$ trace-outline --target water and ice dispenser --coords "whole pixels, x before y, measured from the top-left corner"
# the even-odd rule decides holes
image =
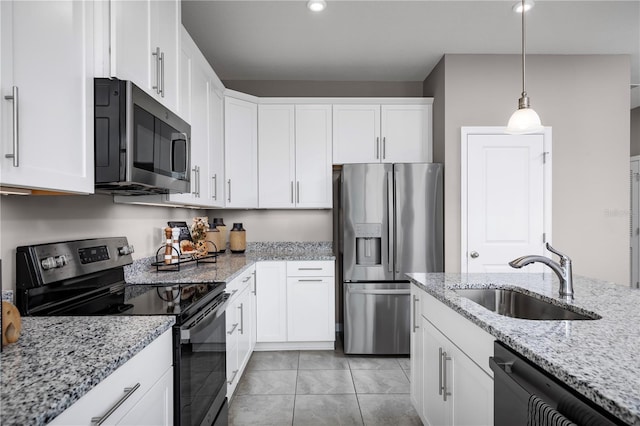
[[[363,266],[374,266],[382,264],[382,253],[381,249],[382,245],[382,223],[368,223],[364,224],[355,224],[356,254],[356,265]]]

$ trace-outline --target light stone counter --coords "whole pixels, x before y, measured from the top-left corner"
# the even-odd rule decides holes
[[[630,425],[640,425],[640,291],[616,284],[574,275],[575,300],[571,303],[577,311],[593,312],[601,316],[599,320],[559,321],[545,321],[517,319],[503,316],[490,311],[468,299],[459,296],[454,290],[458,288],[478,288],[491,287],[508,288],[519,287],[526,293],[536,293],[555,304],[564,304],[558,296],[559,283],[555,274],[469,274],[417,273],[408,275],[412,282],[516,351],[587,398]]]
[[[22,317],[22,332],[19,341],[4,348],[0,358],[1,362],[0,425],[44,425],[52,420],[172,326],[176,320],[171,316],[144,316],[66,317]]]

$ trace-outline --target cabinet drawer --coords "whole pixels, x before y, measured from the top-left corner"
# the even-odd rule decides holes
[[[335,270],[334,261],[287,261],[287,276],[291,277],[302,276],[334,276]]]
[[[252,279],[255,266],[251,266],[231,281],[227,283],[225,287],[225,291],[230,294],[230,300],[233,300],[237,296],[244,290],[246,286],[253,285]]]
[[[90,419],[103,416],[120,401],[124,401],[106,420],[106,424],[115,424],[127,414],[145,395],[172,365],[172,329],[164,333],[149,345],[120,367],[52,421],[50,425],[84,425],[93,424]]]

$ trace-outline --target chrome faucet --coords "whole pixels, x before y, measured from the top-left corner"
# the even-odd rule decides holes
[[[558,277],[560,284],[559,292],[560,296],[569,299],[573,299],[574,294],[572,276],[572,266],[571,259],[566,255],[552,248],[549,243],[546,243],[546,249],[560,257],[560,263],[556,262],[549,258],[537,255],[532,255],[520,257],[509,262],[509,265],[514,268],[521,268],[531,263],[540,262],[550,267]]]

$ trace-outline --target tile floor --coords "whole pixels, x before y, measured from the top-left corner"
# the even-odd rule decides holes
[[[339,347],[336,351],[300,351],[254,352],[230,405],[229,423],[235,426],[260,425],[423,425],[410,402],[409,372],[410,366],[409,358],[354,357],[344,355]]]

